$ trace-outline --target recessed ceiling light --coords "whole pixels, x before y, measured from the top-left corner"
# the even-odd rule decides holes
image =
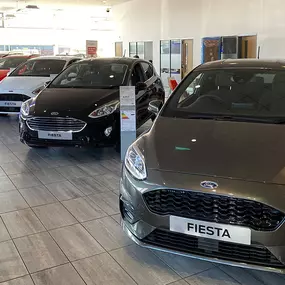
[[[38,9],[40,8],[36,5],[28,5],[27,4],[26,9]]]

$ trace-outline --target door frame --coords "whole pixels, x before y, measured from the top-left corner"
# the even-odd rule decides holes
[[[184,58],[183,58],[184,56],[183,51],[184,53],[184,48],[183,46],[185,41],[191,41],[192,50],[191,61],[191,71],[193,68],[194,50],[194,39],[188,38],[183,38],[185,39],[181,39],[181,73],[180,71],[181,75],[181,81],[189,72],[185,74],[184,75],[183,67],[184,61],[183,63]],[[188,66],[187,62],[188,60],[187,54],[188,56],[188,50],[186,50],[186,55],[185,53],[186,59],[186,63]]]
[[[123,52],[124,54],[123,47],[123,42],[122,41],[118,41],[116,42],[115,43],[115,56],[118,56],[116,55],[117,49],[117,44],[120,44],[121,45],[121,49],[122,53],[121,53],[120,57],[123,57]]]

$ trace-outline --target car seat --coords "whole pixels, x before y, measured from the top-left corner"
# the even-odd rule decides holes
[[[259,103],[259,109],[267,110],[268,111],[277,113],[281,112],[284,113],[285,107],[285,72],[280,72],[275,75],[275,76],[272,83],[272,91],[269,91],[264,94],[261,99]]]

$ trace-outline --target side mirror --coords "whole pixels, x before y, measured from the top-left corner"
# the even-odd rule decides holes
[[[148,110],[156,115],[158,114],[163,105],[163,101],[159,100],[154,100],[150,102],[148,108]]]
[[[46,88],[49,84],[51,81],[48,81],[44,83],[44,88]]]
[[[146,89],[147,88],[147,84],[143,82],[138,82],[135,87],[136,89],[136,93],[138,93],[138,92]]]

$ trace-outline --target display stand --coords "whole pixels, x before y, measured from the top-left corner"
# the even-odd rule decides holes
[[[121,137],[121,160],[123,161],[125,155],[128,148],[136,139],[136,107],[135,90],[135,86],[120,86],[120,125]]]

